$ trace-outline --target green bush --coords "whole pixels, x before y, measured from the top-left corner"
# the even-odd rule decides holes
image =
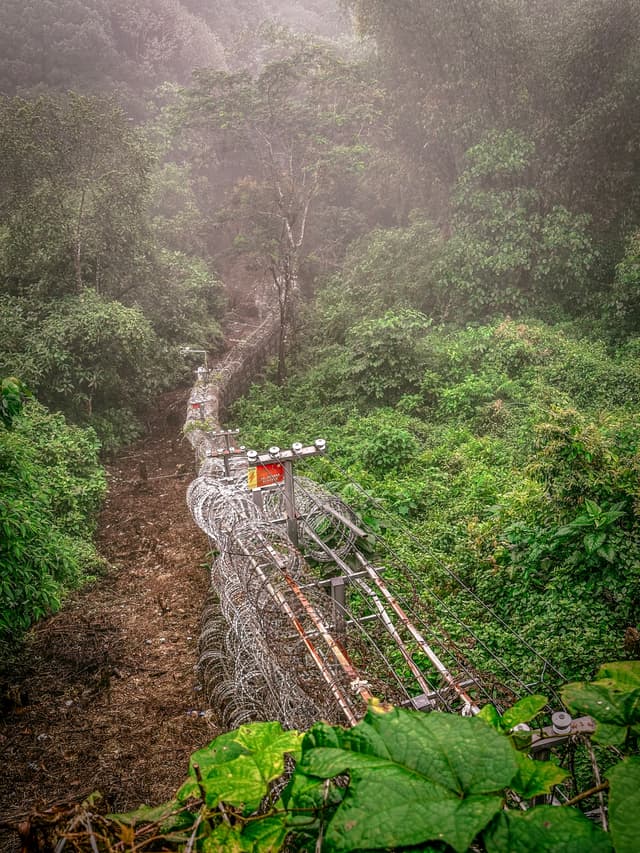
[[[88,289],[80,296],[73,295],[32,303],[10,297],[0,298],[0,337],[6,344],[0,346],[0,371],[21,376],[44,405],[62,412],[74,422],[93,425],[108,445],[127,440],[137,428],[138,420],[155,395],[173,381],[183,363],[178,354],[162,343],[141,311],[102,297]],[[113,414],[119,409],[124,410],[121,419]]]
[[[348,347],[350,351],[351,380],[357,393],[366,401],[386,405],[394,404],[405,394],[415,391],[419,385],[422,371],[420,344],[431,324],[430,319],[415,311],[406,309],[395,312],[388,311],[381,318],[363,321],[350,329],[348,335]]]
[[[617,267],[608,312],[616,326],[624,333],[631,332],[637,334],[640,330],[640,309],[638,305],[638,293],[640,286],[640,232],[635,232],[630,239],[624,256]]]
[[[50,414],[37,402],[28,402],[22,412],[14,415],[11,431],[0,425],[0,604],[0,642],[15,642],[33,622],[58,608],[66,590],[74,587],[98,568],[101,562],[91,544],[96,516],[106,489],[104,474],[98,463],[99,444],[93,430],[69,426],[60,414]]]
[[[637,419],[640,383],[640,361],[633,340],[614,353],[602,342],[585,338],[576,326],[502,320],[491,325],[465,328],[435,327],[413,312],[390,312],[382,317],[357,323],[345,349],[327,343],[303,351],[287,386],[257,388],[235,409],[247,443],[262,448],[322,434],[342,472],[325,461],[316,463],[315,476],[331,481],[362,516],[373,522],[422,581],[491,645],[518,672],[533,680],[540,674],[525,646],[498,624],[442,570],[441,563],[449,566],[522,637],[572,677],[582,676],[595,660],[622,656],[625,630],[637,625],[640,602],[640,534],[637,485],[640,468],[640,430]],[[349,483],[352,478],[374,496],[374,505]],[[441,624],[455,636],[460,627],[444,614]]]
[[[594,681],[566,684],[562,691],[565,704],[575,715],[591,715],[598,725],[593,736],[605,764],[592,773],[608,803],[608,832],[586,817],[581,808],[591,793],[589,778],[581,791],[576,776],[552,760],[536,760],[529,755],[535,721],[547,705],[545,695],[527,695],[501,715],[489,704],[474,719],[445,713],[425,713],[383,706],[374,699],[361,722],[349,729],[318,722],[305,733],[283,730],[278,722],[255,722],[223,734],[191,756],[188,776],[172,800],[154,808],[143,806],[131,813],[110,815],[119,838],[124,824],[134,836],[160,835],[163,849],[181,849],[185,843],[197,851],[231,850],[275,853],[282,849],[348,853],[367,850],[419,850],[558,853],[634,853],[640,828],[640,760],[637,756],[637,737],[640,732],[640,661],[603,664]],[[540,800],[557,802],[557,789],[574,798],[568,806],[540,804]],[[531,723],[530,730],[516,732],[515,727]]]
[[[349,326],[360,320],[379,317],[392,310],[412,309],[429,313],[433,307],[433,290],[435,264],[442,250],[442,239],[437,228],[431,223],[419,220],[404,228],[376,229],[351,245],[341,276],[336,276],[318,296],[313,323],[321,334],[344,342]]]
[[[552,305],[574,315],[589,302],[588,278],[595,256],[588,231],[589,217],[574,214],[560,206],[548,208],[540,191],[529,183],[527,168],[534,154],[533,144],[512,131],[501,132],[492,132],[480,143],[466,152],[467,167],[460,177],[453,199],[453,234],[445,245],[435,268],[437,299],[434,304],[438,317],[454,322],[490,317],[503,312],[522,313],[547,312]]]

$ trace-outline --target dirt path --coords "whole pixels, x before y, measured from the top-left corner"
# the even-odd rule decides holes
[[[180,438],[180,420],[186,408],[186,393],[166,395],[157,408],[160,414],[144,441],[128,449],[108,470],[109,495],[100,520],[98,545],[112,568],[95,582],[73,596],[59,614],[39,624],[31,635],[20,660],[3,676],[10,688],[10,700],[0,723],[0,817],[5,820],[59,803],[77,802],[96,789],[103,794],[108,810],[125,810],[143,802],[158,803],[169,797],[184,778],[190,752],[216,736],[215,722],[202,713],[195,673],[198,621],[208,584],[207,540],[193,522],[185,503],[185,491],[193,472],[193,454],[187,442]],[[0,832],[0,850],[17,850],[18,835]],[[169,428],[164,415],[167,407],[174,407],[177,417]],[[140,483],[140,473],[146,466],[147,484]]]

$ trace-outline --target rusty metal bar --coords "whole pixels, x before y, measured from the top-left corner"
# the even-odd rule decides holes
[[[480,709],[466,691],[461,687],[448,669],[411,621],[400,605],[386,586],[375,570],[362,555],[356,552],[356,556],[359,562],[367,572],[386,600],[395,612],[442,677],[464,702],[471,714],[478,714]]]
[[[366,704],[374,699],[373,694],[369,691],[367,683],[360,675],[340,645],[333,637],[328,629],[295,580],[285,573],[284,578],[300,602],[304,609],[345,674],[349,678],[352,688]]]
[[[434,692],[434,687],[428,683],[418,666],[414,662],[408,649],[397,630],[391,618],[377,595],[362,579],[362,573],[356,572],[316,535],[309,525],[305,524],[307,533],[325,552],[331,556],[339,567],[344,571],[347,578],[361,588],[371,600],[385,628],[397,645],[406,663],[420,687],[426,693]],[[365,574],[370,574],[365,568]]]
[[[269,593],[290,620],[329,687],[349,723],[354,726],[357,722],[357,718],[349,706],[348,701],[317,650],[308,636],[302,624],[283,595],[270,582],[262,570],[259,564],[246,548],[239,546],[243,553],[252,565],[258,576]]]
[[[310,492],[306,492],[306,497],[325,512],[331,515],[346,526],[360,538],[366,538],[367,533],[350,519]]]

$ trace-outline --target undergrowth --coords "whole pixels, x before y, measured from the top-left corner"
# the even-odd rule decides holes
[[[96,796],[75,811],[66,829],[56,826],[58,849],[66,843],[81,851],[185,850],[272,853],[283,850],[341,852],[373,850],[467,851],[561,853],[635,853],[640,824],[640,762],[637,739],[640,732],[640,661],[604,664],[593,682],[574,682],[563,687],[563,699],[572,714],[589,714],[597,725],[591,739],[598,748],[599,763],[591,767],[596,779],[577,779],[574,760],[565,767],[557,748],[549,761],[531,758],[532,738],[550,734],[535,722],[547,704],[545,696],[527,696],[500,716],[493,706],[485,706],[477,718],[397,709],[372,701],[364,718],[350,730],[318,722],[305,733],[283,730],[278,722],[255,722],[226,733],[192,755],[188,775],[172,800],[156,807],[143,806],[130,813],[99,816],[94,811]],[[30,831],[42,830],[35,821]]]
[[[0,644],[15,643],[34,621],[58,609],[65,593],[93,574],[102,564],[92,543],[97,513],[106,490],[105,476],[98,459],[100,445],[93,430],[69,425],[61,414],[53,414],[23,393],[17,405],[4,407],[11,413],[0,425],[0,607]],[[13,387],[3,386],[5,400],[23,386],[13,380]]]

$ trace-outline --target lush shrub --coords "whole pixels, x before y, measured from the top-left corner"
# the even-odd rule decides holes
[[[103,425],[107,426],[105,437],[110,441],[120,435],[124,441],[132,434],[126,423],[131,417],[138,418],[154,395],[171,381],[182,360],[162,343],[141,311],[104,298],[92,291],[85,291],[81,296],[69,295],[59,299],[31,303],[13,298],[2,299],[4,311],[0,312],[0,337],[7,330],[6,344],[0,350],[0,371],[22,376],[43,403],[53,409],[57,409],[76,422],[90,424],[100,431]],[[124,412],[119,424],[113,412],[120,409]]]
[[[347,347],[314,347],[301,355],[299,368],[285,388],[256,388],[235,410],[247,434],[243,441],[260,449],[322,434],[341,472],[329,463],[316,464],[316,475],[333,482],[357,510],[380,530],[429,587],[443,596],[448,608],[477,629],[511,666],[533,680],[539,674],[527,648],[495,622],[442,569],[443,562],[533,646],[559,662],[568,675],[581,675],[598,659],[622,655],[625,628],[636,625],[640,603],[640,528],[637,521],[640,432],[636,416],[640,391],[640,361],[632,341],[615,354],[601,342],[582,337],[574,326],[505,320],[492,325],[459,329],[432,326],[416,313],[392,312],[382,317],[361,322],[347,336]],[[377,499],[373,504],[349,483],[353,478]],[[443,615],[442,622],[453,635],[459,628]]]
[[[556,744],[550,759],[533,758],[531,746],[547,702],[545,695],[526,695],[501,715],[493,705],[487,703],[476,717],[393,708],[372,700],[363,719],[349,729],[317,722],[305,733],[283,730],[279,722],[254,722],[225,733],[192,755],[186,780],[170,801],[154,808],[143,806],[130,813],[107,816],[115,839],[120,839],[125,825],[131,838],[158,837],[164,850],[182,849],[186,838],[195,851],[231,850],[275,853],[280,850],[328,850],[348,853],[366,850],[413,851],[418,850],[489,851],[493,853],[577,851],[634,853],[640,829],[638,735],[640,728],[640,662],[604,663],[594,681],[565,684],[562,699],[573,715],[590,715],[596,723],[590,762],[582,748],[585,735]],[[594,816],[606,810],[591,806],[595,792],[607,798],[608,821],[605,830],[584,813],[590,807]],[[570,771],[559,764],[560,750],[570,751]],[[584,773],[575,771],[581,761],[590,768]]]
[[[153,266],[153,285],[139,292],[135,298],[135,302],[160,338],[174,344],[196,344],[204,348],[214,349],[221,342],[222,332],[216,318],[224,314],[225,302],[222,284],[204,261],[190,257],[179,251],[158,251]]]
[[[320,294],[317,301],[314,325],[324,334],[343,341],[348,328],[360,319],[380,317],[390,310],[398,311],[405,307],[428,312],[433,308],[432,291],[435,264],[442,248],[442,239],[437,228],[431,223],[420,220],[405,228],[376,229],[351,245],[342,273],[335,277]]]
[[[534,152],[530,142],[510,131],[493,134],[466,152],[467,167],[460,177],[454,197],[453,234],[445,245],[435,270],[437,299],[434,303],[440,317],[456,322],[494,316],[502,312],[529,313],[546,310],[547,306],[560,306],[572,314],[589,303],[588,275],[595,258],[588,231],[589,218],[571,212],[560,206],[547,209],[540,191],[529,184],[526,171]]]
[[[367,401],[385,405],[396,403],[400,397],[417,389],[422,373],[420,344],[431,324],[428,318],[415,311],[407,309],[396,312],[387,312],[381,318],[363,321],[350,329],[348,333],[348,346],[350,351],[351,379],[355,391]]]
[[[638,299],[640,288],[640,232],[636,232],[630,239],[624,256],[617,267],[614,284],[611,295],[611,300],[608,311],[615,325],[624,333],[630,332],[637,334],[640,330],[640,311]]]
[[[100,563],[91,541],[97,512],[106,488],[104,474],[98,463],[99,444],[92,430],[69,426],[61,415],[48,413],[39,403],[29,402],[21,413],[14,415],[11,429],[0,425],[0,599],[0,642],[17,640],[33,621],[58,608],[64,593],[96,570]]]

